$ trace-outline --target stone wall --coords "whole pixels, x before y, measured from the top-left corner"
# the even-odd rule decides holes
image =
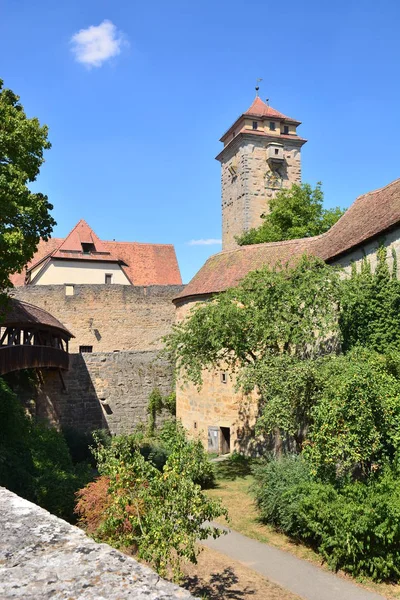
[[[281,184],[272,185],[268,176],[272,174],[267,162],[267,152],[266,147],[271,141],[248,136],[241,143],[233,141],[221,163],[222,211],[222,236],[223,250],[228,250],[236,247],[235,236],[239,236],[246,231],[261,224],[261,214],[269,212],[269,202],[276,194],[280,187],[289,188],[295,183],[301,183],[301,142],[288,140],[277,137],[276,142],[284,144],[284,153],[285,163],[278,169],[282,176]],[[230,167],[235,167],[236,175],[232,176]]]
[[[172,366],[165,361],[159,360],[155,351],[140,352],[130,351],[112,353],[102,352],[70,355],[70,369],[60,377],[59,371],[41,370],[42,382],[39,386],[35,407],[37,417],[47,420],[56,425],[71,427],[83,430],[105,428],[116,434],[131,432],[138,423],[148,421],[147,409],[150,392],[157,386],[163,395],[169,395],[174,389]],[[166,415],[161,415],[160,420]]]
[[[30,600],[46,599],[69,600],[75,599],[94,600],[104,599],[111,600],[159,600],[188,599],[193,598],[190,593],[162,579],[150,569],[140,564],[132,558],[104,544],[98,544],[86,536],[83,531],[52,515],[45,510],[21,498],[4,488],[0,488],[0,531],[0,598]]]
[[[355,264],[358,271],[360,271],[362,262],[365,257],[370,263],[373,271],[375,270],[377,262],[377,252],[380,245],[384,245],[387,250],[387,262],[390,269],[392,271],[393,263],[393,251],[396,253],[397,259],[398,276],[400,276],[400,228],[398,227],[391,231],[347,253],[338,259],[332,262],[332,264],[338,265],[344,268],[347,273],[350,274],[352,264]]]
[[[101,285],[74,285],[74,296],[66,295],[66,288],[62,285],[36,285],[13,288],[12,295],[17,298],[43,308],[60,320],[75,337],[70,344],[70,352],[79,352],[79,346],[92,346],[94,352],[112,352],[116,350],[154,350],[161,347],[161,338],[170,331],[175,318],[175,308],[171,300],[182,290],[184,286],[147,286]]]

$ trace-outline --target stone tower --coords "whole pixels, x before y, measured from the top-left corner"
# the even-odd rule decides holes
[[[221,162],[222,204],[222,250],[228,250],[237,247],[235,237],[252,228],[261,225],[261,215],[269,212],[269,203],[280,188],[290,188],[292,184],[301,182],[301,148],[306,140],[298,136],[296,129],[300,122],[286,116],[269,106],[257,96],[250,108],[242,114],[221,138],[224,148],[216,158]]]

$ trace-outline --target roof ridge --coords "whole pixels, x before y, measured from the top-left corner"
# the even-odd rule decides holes
[[[282,240],[274,242],[263,242],[256,244],[251,244],[239,246],[236,248],[228,250],[223,250],[210,256],[210,257],[218,255],[232,253],[244,250],[262,247],[277,247],[283,245],[289,245],[298,242],[302,242],[306,241],[309,242],[313,242],[319,239],[327,234],[329,232],[325,232],[316,236],[312,236],[300,238],[296,238],[287,240]]]
[[[108,240],[102,240],[104,244],[105,243],[127,244],[133,244],[147,246],[161,246],[166,247],[164,246],[170,247],[174,247],[174,244],[162,243],[142,242],[132,241],[128,241]]]
[[[347,208],[343,214],[329,230],[321,235],[326,235],[331,234],[332,231],[336,231],[340,223],[344,217],[348,218],[348,215],[358,208],[358,206],[363,199],[370,197],[396,184],[400,183],[400,177],[387,184],[374,190],[364,193],[357,197],[351,205]]]

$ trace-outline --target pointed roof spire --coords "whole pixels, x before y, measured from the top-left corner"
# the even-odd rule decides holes
[[[247,111],[245,111],[244,115],[251,116],[268,117],[298,122],[278,111],[267,104],[257,95],[256,96],[252,104]]]

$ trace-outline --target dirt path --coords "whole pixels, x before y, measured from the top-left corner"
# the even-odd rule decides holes
[[[211,600],[240,600],[244,599],[259,600],[301,600],[298,596],[267,580],[258,573],[238,562],[210,548],[204,548],[199,557],[197,565],[187,564],[184,568],[186,579],[182,587],[186,588],[196,597]]]

